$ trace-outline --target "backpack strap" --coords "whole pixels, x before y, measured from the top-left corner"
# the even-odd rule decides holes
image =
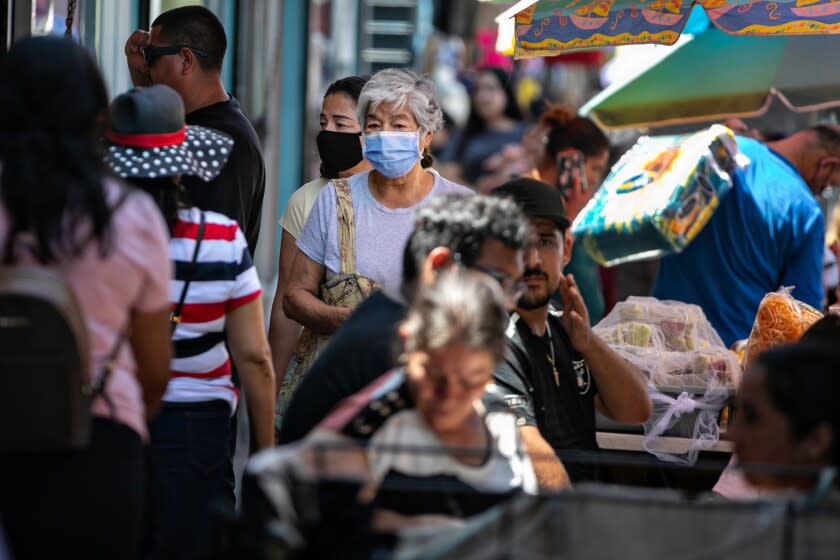
[[[127,324],[118,334],[113,346],[106,359],[101,369],[100,374],[96,380],[92,380],[90,384],[83,388],[83,394],[90,397],[92,399],[100,395],[106,403],[110,410],[111,418],[116,418],[116,407],[113,401],[105,391],[105,387],[116,366],[117,358],[121,347],[128,336],[129,327]]]
[[[206,220],[204,212],[201,212],[196,241],[189,270],[186,278],[178,301],[175,308],[170,316],[170,320],[171,332],[174,332],[181,320],[184,305],[189,286],[196,269],[200,246],[203,240]]]
[[[130,322],[119,332],[112,347],[103,364],[97,379],[92,379],[89,385],[83,388],[83,394],[90,397],[92,399],[98,396],[102,397],[109,408],[110,412],[112,418],[116,418],[116,407],[113,401],[105,391],[106,385],[116,366],[118,355],[123,344],[128,337]],[[112,217],[120,209],[132,193],[132,188],[123,188],[122,192],[110,211]],[[92,242],[94,238],[92,233],[84,243]]]
[[[338,235],[340,266],[339,274],[352,274],[356,272],[355,224],[350,187],[346,179],[333,179],[336,194],[338,229]]]

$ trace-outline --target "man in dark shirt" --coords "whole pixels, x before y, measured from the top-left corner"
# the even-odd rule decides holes
[[[396,365],[400,349],[396,328],[403,319],[418,284],[432,283],[438,271],[448,268],[457,261],[469,267],[481,267],[513,288],[521,275],[521,253],[527,237],[525,219],[511,202],[485,197],[461,197],[452,195],[439,197],[415,214],[415,228],[406,246],[403,265],[403,293],[376,292],[360,305],[324,349],[299,385],[283,419],[278,438],[280,444],[300,440],[343,399],[356,393]]]
[[[407,308],[406,301],[412,299],[418,285],[428,285],[434,281],[438,272],[456,264],[495,278],[511,298],[511,307],[518,296],[522,266],[522,251],[527,241],[528,229],[524,217],[511,201],[482,196],[462,197],[452,195],[437,198],[415,214],[415,229],[407,244],[404,256],[402,293],[377,292],[361,304],[327,345],[299,385],[282,420],[277,441],[282,444],[298,441],[327,416],[332,409],[344,399],[359,392],[384,373],[398,365],[399,343],[396,326],[404,319]],[[565,471],[535,427],[527,425],[519,431],[528,448],[540,486],[546,488],[559,488],[568,482]]]
[[[643,373],[621,357],[592,332],[586,307],[573,277],[561,274],[569,259],[573,240],[567,230],[570,224],[565,212],[562,195],[557,189],[535,180],[523,178],[511,181],[493,191],[493,195],[512,198],[529,218],[535,237],[525,255],[525,291],[512,315],[507,333],[509,342],[505,360],[496,370],[490,391],[503,399],[517,413],[519,426],[537,426],[542,436],[563,461],[572,481],[590,480],[596,477],[597,469],[563,453],[570,450],[594,451],[598,449],[595,434],[595,409],[622,423],[642,423],[648,419],[652,408]],[[554,310],[550,305],[551,296],[559,290],[563,311]]]
[[[187,124],[208,127],[225,132],[233,138],[234,146],[227,163],[218,176],[207,184],[195,177],[181,178],[192,203],[204,210],[216,211],[236,220],[245,234],[251,253],[255,251],[259,235],[265,184],[265,167],[258,137],[252,126],[242,112],[238,101],[225,91],[221,78],[221,70],[227,42],[223,26],[212,12],[201,6],[188,6],[166,11],[155,19],[150,32],[138,30],[131,35],[125,45],[125,52],[133,84],[138,87],[159,83],[170,86],[180,94],[184,102]]]

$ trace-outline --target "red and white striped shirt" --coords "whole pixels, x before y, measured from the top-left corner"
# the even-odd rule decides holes
[[[180,322],[173,334],[172,378],[162,399],[166,402],[199,402],[225,399],[234,411],[239,393],[232,382],[230,357],[226,349],[224,332],[227,313],[260,297],[261,287],[244,235],[235,221],[219,213],[205,212],[205,229],[194,271],[191,264],[200,222],[200,212],[196,207],[180,211],[170,244],[170,254],[174,270],[170,286],[170,300],[173,310],[180,297],[186,278],[191,277]]]

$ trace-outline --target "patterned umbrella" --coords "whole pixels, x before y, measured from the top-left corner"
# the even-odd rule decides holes
[[[749,37],[729,35],[708,24],[707,28],[677,45],[662,59],[623,80],[612,84],[586,104],[580,111],[608,128],[647,127],[722,119],[731,116],[759,116],[768,109],[773,98],[778,98],[791,110],[801,112],[840,105],[840,57],[834,55],[840,47],[840,36],[789,36]]]
[[[540,0],[536,2],[520,2],[521,6],[530,5],[515,14],[516,31],[515,58],[522,58],[555,55],[569,50],[608,46],[649,43],[672,44],[676,42],[694,5],[701,5],[717,28],[730,35],[804,35],[840,33],[840,0],[697,0],[553,0]]]

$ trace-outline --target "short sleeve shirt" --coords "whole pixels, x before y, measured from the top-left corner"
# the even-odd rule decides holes
[[[259,298],[261,294],[260,282],[243,233],[235,221],[216,212],[202,212],[195,208],[181,209],[170,243],[170,255],[173,262],[174,275],[170,285],[170,303],[174,307],[180,299],[186,280],[190,280],[180,321],[173,334],[172,378],[162,399],[167,402],[201,402],[220,400],[230,403],[232,413],[236,408],[238,392],[232,381],[232,365],[225,341],[225,327],[227,314]],[[205,227],[195,265],[192,261],[202,214],[205,220]]]
[[[658,298],[698,304],[727,346],[748,337],[760,302],[766,293],[776,291],[782,286],[795,286],[792,296],[817,308],[821,308],[823,296],[822,273],[825,226],[820,206],[796,168],[787,160],[764,144],[747,138],[738,137],[739,150],[751,160],[746,167],[733,171],[733,186],[696,239],[680,253],[666,256],[661,260],[653,293]]]
[[[300,236],[309,215],[323,187],[330,181],[325,178],[319,178],[302,186],[290,197],[284,214],[280,221],[281,227],[297,240]]]
[[[508,343],[504,360],[494,371],[494,385],[489,392],[503,399],[516,415],[518,425],[536,425],[545,439],[560,456],[564,450],[597,450],[594,400],[598,390],[588,365],[583,358],[574,348],[560,321],[560,314],[552,310],[548,319],[550,336],[536,336],[518,315],[512,315],[508,330]],[[568,463],[566,467],[573,481],[592,478],[592,470],[580,464]],[[551,365],[552,349],[557,372],[556,377]]]
[[[414,211],[426,205],[436,196],[446,194],[472,195],[474,191],[433,174],[434,184],[429,194],[413,206],[404,208],[388,208],[376,201],[368,187],[369,172],[357,174],[347,179],[351,194],[355,225],[356,260],[356,272],[389,288],[399,289],[402,281],[403,250],[413,228]],[[340,267],[335,186],[331,181],[320,193],[297,244],[298,248],[311,259],[326,268],[328,278],[338,274]]]
[[[80,305],[89,337],[91,356],[91,375],[96,380],[100,375],[103,364],[114,347],[120,334],[128,325],[133,312],[152,313],[168,309],[171,268],[168,251],[168,232],[158,207],[148,194],[133,190],[113,212],[111,220],[111,246],[103,259],[98,243],[90,243],[81,256],[56,266],[72,290]],[[115,406],[116,419],[146,438],[146,418],[142,390],[136,376],[136,364],[128,341],[124,339],[117,354],[116,365],[104,389]],[[123,196],[126,187],[110,179],[105,181],[107,201],[113,208]],[[110,409],[102,399],[95,399],[92,405],[93,415],[110,418]],[[8,225],[7,213],[4,208],[0,213],[0,240],[5,241]],[[19,262],[29,262],[29,258],[21,251]]]

